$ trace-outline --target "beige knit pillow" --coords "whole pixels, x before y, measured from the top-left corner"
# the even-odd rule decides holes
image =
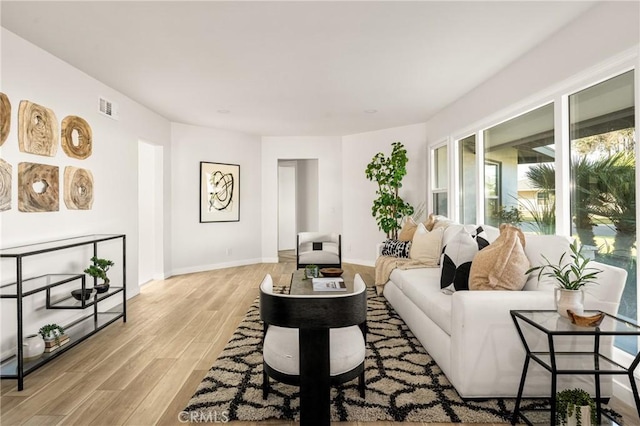
[[[410,255],[410,259],[417,260],[429,267],[438,267],[438,262],[441,254],[442,246],[442,240],[444,232],[444,228],[437,229],[431,232],[427,231],[423,223],[418,225],[411,244]]]
[[[428,217],[423,223],[428,231],[432,231],[434,228],[441,227],[446,228],[450,224],[454,222],[446,217],[447,216],[438,215],[431,213]]]
[[[502,224],[500,228],[500,235],[494,242],[479,252],[474,258],[471,266],[469,278],[469,290],[522,290],[528,277],[525,273],[530,267],[529,261],[524,251],[525,239],[524,235],[520,229],[512,225]]]
[[[399,241],[412,241],[415,232],[417,227],[417,225],[411,217],[407,217],[399,233],[398,238]]]

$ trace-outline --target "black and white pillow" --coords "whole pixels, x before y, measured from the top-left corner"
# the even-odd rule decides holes
[[[468,290],[469,273],[473,259],[478,252],[489,245],[487,236],[483,228],[480,226],[471,231],[463,228],[443,247],[443,251],[441,263],[441,288],[447,293],[452,293],[455,291]]]
[[[393,239],[387,239],[384,243],[382,250],[382,256],[391,256],[401,258],[409,258],[410,253],[411,241],[401,241]]]

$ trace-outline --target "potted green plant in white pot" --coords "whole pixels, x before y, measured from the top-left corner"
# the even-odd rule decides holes
[[[556,424],[564,426],[590,426],[596,424],[596,409],[595,402],[587,392],[581,389],[566,389],[556,394]]]
[[[39,333],[46,343],[47,342],[55,341],[58,346],[60,343],[60,339],[64,334],[65,331],[63,327],[57,324],[53,323],[54,324],[47,324],[43,326],[39,329]]]
[[[538,271],[538,279],[544,275],[555,279],[557,286],[555,293],[556,306],[559,314],[565,317],[569,317],[567,311],[571,310],[576,313],[582,315],[584,308],[584,298],[583,287],[587,284],[592,283],[596,283],[596,276],[603,271],[589,266],[590,259],[583,256],[580,252],[577,241],[574,241],[570,246],[570,260],[565,262],[566,252],[562,254],[556,265],[552,263],[543,255],[542,257],[547,263],[544,265],[533,267],[526,271],[527,274]]]

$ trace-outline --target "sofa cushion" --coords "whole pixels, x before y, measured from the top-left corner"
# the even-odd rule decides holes
[[[570,251],[569,247],[572,241],[570,237],[555,235],[526,235],[525,253],[530,263],[531,267],[546,265],[545,257],[553,264],[557,264],[563,253],[567,253],[563,261],[563,265],[571,262],[571,259],[569,255]],[[523,290],[538,290],[547,291],[556,287],[556,280],[551,277],[542,276],[538,279],[538,271],[529,274]]]
[[[416,231],[418,225],[415,222],[412,217],[407,217],[400,231],[398,236],[398,240],[403,241],[411,241]]]
[[[469,290],[469,274],[473,258],[474,258],[478,251],[489,245],[485,234],[482,227],[466,227],[462,226],[459,230],[446,244],[443,248],[443,254],[441,260],[441,277],[440,282],[441,288],[448,288],[453,291],[465,290]],[[453,288],[449,286],[453,283]]]
[[[422,262],[428,267],[437,267],[441,252],[442,237],[444,232],[443,228],[434,229],[434,230],[430,232],[426,230],[425,226],[422,223],[417,226],[417,230],[414,234],[410,250],[410,258]]]
[[[401,258],[409,258],[410,249],[411,245],[411,241],[401,241],[393,239],[387,239],[384,243],[382,250],[382,256],[389,256]]]
[[[476,254],[470,269],[469,290],[521,290],[527,279],[525,273],[529,268],[529,261],[524,252],[525,238],[521,230],[513,225],[503,224],[500,228],[500,236],[489,246]]]
[[[451,334],[451,311],[452,297],[441,293],[438,283],[439,277],[439,269],[433,268],[419,268],[421,269],[401,270],[397,270],[392,273],[391,279],[413,303],[444,331],[449,335]]]

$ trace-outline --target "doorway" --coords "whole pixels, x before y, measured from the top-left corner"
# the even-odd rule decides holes
[[[312,231],[319,231],[319,198],[318,159],[291,159],[289,160],[278,160],[278,248],[280,261],[295,261],[296,238],[297,232]]]
[[[164,279],[164,261],[163,196],[163,147],[139,140],[138,147],[138,282],[140,286],[155,279]]]

